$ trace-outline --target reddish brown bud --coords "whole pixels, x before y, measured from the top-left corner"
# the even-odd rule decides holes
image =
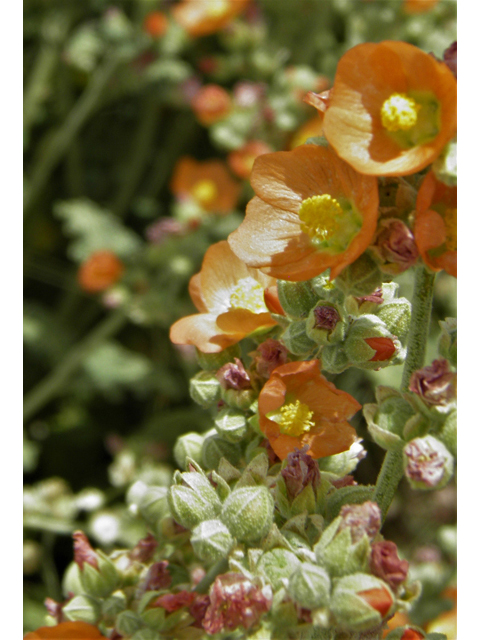
[[[385,589],[379,588],[375,588],[356,593],[374,609],[379,612],[382,618],[386,616],[393,603],[392,595]]]
[[[376,351],[375,355],[369,361],[385,361],[390,359],[395,354],[396,350],[395,344],[390,338],[384,337],[373,337],[371,338],[366,338],[365,341],[370,347]]]
[[[414,372],[410,379],[409,390],[418,395],[423,399],[425,403],[431,406],[449,404],[456,396],[456,374],[450,371],[449,362],[444,359],[433,360],[432,364]]]
[[[141,539],[132,550],[130,553],[130,558],[135,561],[142,562],[146,562],[150,560],[153,556],[158,545],[158,543],[155,538],[152,534],[148,534],[145,538]]]
[[[452,72],[456,79],[457,77],[457,41],[455,41],[444,51],[443,58],[444,61]]]
[[[84,563],[89,564],[96,569],[98,569],[98,556],[91,546],[87,537],[82,531],[75,531],[72,536],[74,540],[74,560],[81,570],[83,569]]]
[[[171,586],[172,578],[168,569],[168,561],[161,561],[153,564],[149,569],[146,576],[144,586],[145,591],[165,589]]]
[[[347,504],[342,506],[339,514],[343,520],[339,527],[339,531],[348,528],[350,529],[353,543],[361,539],[365,533],[371,541],[373,540],[379,531],[381,526],[381,511],[376,502],[368,501],[362,504]]]
[[[367,296],[359,297],[355,297],[355,300],[358,302],[359,306],[364,303],[369,302],[376,304],[381,304],[385,301],[382,296],[382,288],[378,287],[374,292]]]
[[[201,595],[196,593],[195,599],[189,607],[189,613],[195,620],[194,626],[202,629],[202,623],[206,613],[207,609],[210,604],[210,598],[207,594]]]
[[[220,368],[216,373],[216,376],[220,383],[223,389],[230,389],[239,390],[252,389],[251,385],[250,378],[244,367],[244,366],[240,359],[234,357],[235,363],[227,363]]]
[[[183,590],[174,594],[166,594],[161,596],[154,601],[152,606],[157,607],[161,607],[167,610],[169,613],[177,610],[183,607],[190,606],[194,602],[196,594],[187,590]]]
[[[314,309],[313,312],[315,319],[315,325],[314,325],[316,329],[323,329],[330,332],[332,331],[340,320],[340,316],[338,312],[335,308],[331,306],[326,305],[324,306],[319,306]]]
[[[308,449],[308,445],[301,450],[295,449],[295,451],[287,455],[287,465],[282,469],[281,474],[285,482],[288,495],[293,500],[309,483],[315,489],[318,487],[321,481],[320,473],[317,462],[306,453]]]
[[[347,486],[352,486],[357,485],[357,483],[352,475],[347,475],[343,477],[336,480],[331,481],[334,487],[338,489]]]
[[[251,354],[254,358],[254,363],[257,374],[262,377],[268,379],[274,369],[281,365],[285,364],[288,360],[288,350],[278,341],[270,338],[258,346],[256,351]]]
[[[396,274],[404,271],[415,264],[418,258],[419,254],[412,231],[400,219],[394,218],[390,218],[380,223],[380,230],[375,241],[374,246],[380,256],[385,262],[384,268],[390,273]]]
[[[399,559],[397,551],[397,546],[392,541],[381,541],[372,545],[372,550],[370,562],[370,567],[373,574],[382,579],[395,591],[401,583],[404,582],[407,576],[409,565],[408,561]]]

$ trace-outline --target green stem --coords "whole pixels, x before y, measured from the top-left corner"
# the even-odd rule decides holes
[[[96,107],[103,93],[104,89],[117,67],[119,60],[117,56],[110,54],[95,73],[84,92],[75,105],[66,119],[50,140],[39,161],[35,164],[24,201],[24,214],[28,213],[47,182],[51,174],[88,118]]]
[[[117,310],[106,318],[79,344],[70,351],[64,360],[25,397],[24,404],[24,422],[28,420],[53,398],[58,395],[71,376],[81,365],[91,351],[105,340],[116,333],[127,321],[126,308]]]
[[[404,367],[401,386],[402,392],[407,390],[412,373],[423,366],[424,362],[429,332],[435,278],[435,274],[428,271],[422,266],[418,266],[416,270],[412,304],[412,315],[407,348],[407,355]],[[403,474],[403,458],[402,451],[394,450],[386,453],[376,485],[374,497],[382,512],[382,519],[385,520],[389,508]]]
[[[43,583],[45,584],[48,593],[55,601],[60,601],[62,596],[60,582],[53,556],[53,549],[55,541],[55,534],[51,532],[45,531],[42,535],[41,539],[43,548],[42,566],[41,571]]]
[[[202,594],[207,592],[210,586],[218,575],[226,572],[228,568],[228,562],[227,558],[223,558],[215,564],[206,574],[199,584],[195,587],[194,591]]]

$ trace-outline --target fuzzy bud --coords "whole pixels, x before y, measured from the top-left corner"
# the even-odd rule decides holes
[[[191,543],[195,553],[200,559],[207,561],[215,561],[227,557],[229,552],[233,545],[234,541],[227,527],[219,520],[208,520],[201,523],[192,531]]]
[[[349,504],[343,505],[340,511],[340,516],[342,520],[338,531],[340,531],[349,527],[351,534],[353,544],[361,539],[365,534],[372,541],[380,530],[381,526],[381,511],[376,502],[367,501],[362,504]]]
[[[367,422],[369,432],[373,439],[378,445],[387,450],[402,449],[404,442],[404,432],[421,423],[422,418],[416,414],[412,406],[400,392],[392,388],[379,386],[376,391],[377,399],[377,404],[366,404],[363,408],[363,412]]]
[[[352,531],[350,527],[346,526],[340,527],[344,524],[342,516],[337,516],[325,530],[314,549],[318,564],[324,567],[332,577],[336,577],[367,570],[370,551],[370,541],[366,534],[362,535],[358,541],[352,542]]]
[[[294,553],[283,548],[278,548],[268,551],[263,554],[258,562],[256,569],[272,586],[275,592],[283,585],[283,579],[289,579],[291,575],[300,565],[300,561]]]
[[[73,533],[74,545],[74,559],[80,570],[80,579],[86,594],[93,597],[105,597],[111,594],[117,587],[119,583],[119,576],[115,566],[109,558],[100,551],[94,551],[90,545],[88,539],[82,531],[77,531]]]
[[[370,561],[370,568],[372,573],[383,580],[395,591],[398,589],[399,585],[405,581],[408,573],[409,562],[398,557],[397,546],[393,542],[384,540],[376,543],[372,545],[372,551]]]
[[[224,407],[215,419],[215,429],[222,438],[229,442],[235,443],[241,441],[246,435],[248,428],[246,418],[244,412],[237,411],[228,407]]]
[[[189,387],[189,392],[191,397],[196,403],[205,408],[208,408],[218,401],[220,397],[220,385],[215,373],[211,371],[200,371],[190,380]]]
[[[330,595],[331,583],[329,575],[323,568],[311,563],[302,563],[293,573],[290,577],[287,590],[289,594],[297,604],[306,609],[312,610],[321,607],[328,606]]]
[[[212,519],[217,515],[221,507],[220,501],[214,489],[204,474],[196,472],[188,472],[182,474],[182,484],[172,485],[169,490],[168,495],[168,500],[173,516],[177,522],[187,529],[192,529],[205,520]]]
[[[376,314],[385,324],[390,333],[392,334],[402,341],[407,337],[410,328],[411,312],[411,304],[407,299],[402,297],[385,303],[380,306],[376,312]]]
[[[305,320],[298,320],[292,322],[285,330],[281,337],[284,344],[291,354],[301,356],[306,356],[318,348],[317,344],[307,335],[307,326]]]
[[[221,388],[225,390],[229,389],[240,390],[251,389],[251,384],[250,377],[246,371],[242,362],[239,358],[235,358],[233,363],[228,363],[222,366],[216,373],[216,377],[220,384]]]
[[[389,365],[393,361],[398,362],[404,358],[405,352],[399,340],[394,335],[390,333],[385,323],[377,316],[368,314],[358,318],[353,322],[344,345],[345,352],[351,364],[357,367],[376,370]]]
[[[202,447],[202,463],[205,469],[217,469],[219,463],[222,457],[226,459],[234,466],[238,463],[241,457],[241,450],[238,444],[232,443],[227,441],[214,430],[208,432],[205,435]]]
[[[315,489],[317,489],[321,481],[318,463],[306,453],[307,446],[300,450],[296,450],[288,454],[286,466],[282,469],[281,474],[284,480],[288,496],[292,500],[299,495],[306,486],[310,485]]]
[[[421,397],[424,402],[430,406],[445,406],[455,400],[456,396],[456,374],[452,372],[446,359],[439,360],[432,361],[432,364],[414,372],[410,379],[409,390]]]
[[[336,344],[324,346],[321,353],[322,363],[322,370],[335,374],[342,372],[350,366],[350,362],[342,344]]]
[[[336,581],[332,595],[330,609],[339,623],[352,631],[367,631],[379,626],[391,612],[394,601],[393,594],[385,583],[373,576],[361,573],[357,573],[343,577]]]
[[[115,629],[123,636],[129,637],[135,633],[136,631],[140,630],[143,625],[141,618],[134,612],[130,610],[126,610],[121,613],[117,617],[115,625]]]
[[[306,330],[308,337],[320,345],[335,343],[343,340],[345,335],[346,325],[342,315],[340,306],[333,303],[320,301],[310,312],[306,322]]]
[[[275,368],[286,363],[288,360],[288,351],[280,341],[269,338],[258,346],[256,351],[250,354],[253,358],[253,365],[257,373],[260,377],[268,379]]]
[[[347,295],[360,296],[368,296],[379,287],[382,285],[382,274],[374,260],[367,254],[367,253],[363,253],[358,259],[344,269],[335,280],[335,284]]]
[[[278,297],[281,305],[286,314],[295,319],[302,319],[306,318],[310,311],[317,301],[317,296],[313,290],[309,281],[299,282],[293,282],[278,280],[277,285]]]
[[[101,614],[101,607],[99,601],[91,597],[83,595],[79,595],[72,598],[68,603],[64,605],[62,610],[64,618],[69,621],[78,621],[93,624],[97,623]]]
[[[405,474],[412,488],[417,489],[439,489],[445,486],[452,476],[454,463],[453,457],[444,444],[432,436],[428,435],[422,438],[417,438],[409,442],[403,450],[403,454]]]
[[[269,491],[264,485],[240,488],[233,491],[225,501],[220,517],[230,531],[238,540],[246,542],[258,540],[267,535],[273,522],[274,501]]]
[[[194,432],[189,432],[178,437],[173,448],[173,455],[177,464],[181,469],[186,470],[187,468],[187,457],[198,463],[201,463],[201,454],[204,438],[201,434]]]
[[[441,428],[437,434],[438,438],[442,441],[453,456],[457,457],[457,411],[453,409],[447,416],[444,423]]]
[[[156,486],[152,486],[147,488],[147,489],[140,499],[138,507],[139,512],[149,525],[156,531],[158,531],[158,525],[163,518],[170,516],[170,510],[168,502],[168,490],[166,487]]]
[[[381,261],[381,270],[391,275],[396,275],[406,270],[414,265],[418,259],[419,253],[412,232],[403,221],[397,218],[389,218],[380,222],[378,232],[374,243],[372,249]]]

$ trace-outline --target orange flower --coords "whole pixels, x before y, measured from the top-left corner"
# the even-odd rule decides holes
[[[183,157],[178,162],[175,168],[171,183],[171,191],[181,200],[191,199],[205,211],[222,214],[229,214],[237,202],[241,185],[231,178],[223,162],[219,160],[212,160],[198,163],[195,159],[188,157]]]
[[[162,12],[158,11],[150,11],[145,17],[143,23],[143,30],[147,33],[153,38],[157,39],[163,36],[167,30],[168,26],[168,20],[166,16]]]
[[[409,14],[415,14],[424,13],[429,11],[433,9],[438,2],[438,0],[404,0],[402,7],[405,12]]]
[[[330,268],[332,279],[363,253],[370,243],[375,232],[378,213],[378,190],[376,178],[360,175],[328,148],[311,145],[306,145],[290,151],[262,155],[256,159],[250,181],[256,194],[247,207],[246,217],[238,229],[229,236],[228,241],[234,252],[247,264],[277,278],[296,281],[309,279]]]
[[[98,628],[83,622],[63,622],[53,627],[42,627],[33,632],[28,633],[24,636],[24,640],[100,640],[106,638],[99,632]]]
[[[308,445],[307,454],[316,459],[346,451],[353,444],[356,434],[355,430],[347,421],[361,408],[360,404],[346,392],[339,390],[321,374],[318,360],[287,363],[276,368],[260,393],[258,401],[260,428],[267,437],[273,450],[280,459],[284,460],[290,452]]]
[[[448,141],[456,134],[456,79],[446,65],[413,45],[397,41],[385,41],[380,43],[365,43],[353,47],[340,59],[324,120],[324,134],[340,156],[360,172],[371,175],[407,175],[419,171],[434,161]]]
[[[170,338],[174,344],[192,344],[205,353],[219,352],[229,346],[238,342],[250,333],[260,328],[274,326],[275,322],[270,315],[266,302],[265,290],[275,286],[275,280],[256,270],[248,267],[237,258],[230,249],[226,240],[210,246],[205,255],[200,273],[193,276],[190,281],[189,290],[192,300],[200,313],[180,319],[171,327]]]
[[[433,172],[429,172],[425,177],[418,192],[416,206],[416,214],[414,230],[415,241],[423,260],[428,267],[435,271],[443,269],[452,276],[457,277],[457,188],[448,186],[437,180]]]
[[[228,156],[228,163],[233,172],[239,177],[243,179],[249,179],[255,159],[259,156],[273,151],[271,147],[266,143],[260,140],[253,140],[244,144],[241,148],[231,152]]]
[[[211,84],[202,87],[197,91],[192,99],[191,104],[197,118],[201,124],[207,126],[220,120],[226,116],[231,109],[231,99],[229,93],[219,85]]]
[[[88,292],[93,293],[104,291],[118,281],[124,272],[124,265],[112,251],[104,250],[91,254],[89,258],[82,263],[78,272],[78,281],[82,289]]]
[[[231,20],[242,12],[251,0],[183,0],[172,8],[172,14],[179,24],[193,37],[208,35],[217,32],[228,24]]]
[[[295,148],[306,143],[308,138],[318,137],[323,135],[323,127],[322,118],[315,116],[303,124],[300,128],[293,136],[288,147],[291,149]]]

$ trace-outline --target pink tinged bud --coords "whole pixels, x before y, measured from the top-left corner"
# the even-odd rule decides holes
[[[81,570],[83,569],[85,563],[90,565],[96,569],[98,569],[98,556],[91,546],[87,537],[82,531],[75,531],[72,536],[74,540],[74,560]]]
[[[333,486],[338,489],[347,486],[354,486],[358,484],[352,475],[345,475],[344,477],[340,478],[337,480],[332,481]]]
[[[216,376],[222,388],[227,390],[230,389],[239,390],[252,389],[251,385],[250,378],[244,367],[244,366],[240,359],[234,357],[235,363],[228,363],[224,365],[216,372]]]
[[[456,79],[457,77],[457,41],[455,41],[444,51],[443,58],[444,61],[452,72]]]
[[[171,586],[172,578],[168,569],[168,561],[162,561],[153,564],[148,570],[144,586],[145,591],[166,589]]]
[[[396,218],[390,218],[381,223],[380,231],[375,242],[375,246],[386,263],[392,263],[396,266],[395,273],[400,273],[404,271],[415,264],[418,258],[419,254],[412,232],[402,221]]]
[[[55,601],[51,598],[47,597],[44,602],[44,605],[48,613],[48,615],[52,617],[56,622],[58,624],[65,620],[62,612],[63,604]]]
[[[361,297],[355,297],[355,298],[359,305],[360,305],[366,302],[370,302],[376,304],[381,304],[384,302],[382,289],[383,288],[379,287],[369,295]]]
[[[157,607],[161,607],[170,613],[183,607],[190,606],[194,602],[196,594],[187,590],[183,590],[174,594],[168,594],[161,596],[155,600],[152,606]]]
[[[370,562],[370,568],[372,573],[386,582],[395,591],[400,584],[404,582],[407,576],[409,566],[408,561],[399,559],[397,551],[397,546],[392,541],[382,541],[373,544]]]
[[[359,541],[365,533],[371,541],[375,538],[381,527],[381,511],[376,502],[368,501],[360,505],[352,504],[347,504],[342,507],[339,514],[342,518],[342,523],[340,524],[339,531],[348,528],[350,529],[353,543]]]
[[[288,352],[284,345],[278,341],[270,338],[257,347],[254,358],[255,367],[258,374],[259,375],[264,378],[269,378],[274,369],[281,365],[286,364],[288,360]]]
[[[210,598],[207,594],[201,595],[197,594],[194,601],[189,607],[189,613],[195,620],[194,626],[202,629],[202,623],[205,617],[206,612],[210,604]]]
[[[418,395],[423,399],[425,403],[431,406],[448,404],[456,398],[456,374],[450,371],[449,362],[444,359],[433,360],[431,365],[425,367],[413,373],[410,380],[409,390]]]
[[[285,482],[286,488],[290,499],[294,499],[308,485],[312,485],[315,490],[318,487],[321,481],[319,468],[317,462],[306,453],[308,446],[306,446],[301,450],[295,449],[295,451],[288,454],[287,459],[287,465],[282,469],[281,474]]]
[[[249,629],[259,621],[263,614],[270,610],[272,603],[272,592],[269,586],[261,588],[242,575],[235,573],[227,573],[217,577],[210,590],[210,602],[203,620],[203,628],[212,635],[223,630],[233,630],[240,626]]]
[[[341,319],[339,314],[335,308],[330,306],[325,305],[325,306],[316,307],[313,311],[315,322],[314,328],[319,329],[323,329],[330,332],[332,331],[340,320]]]
[[[441,488],[447,483],[451,476],[453,471],[453,457],[442,443],[432,436],[428,436],[421,438],[417,438],[407,443],[403,451],[405,474],[413,487],[426,489]]]
[[[158,545],[158,542],[152,534],[148,534],[145,538],[141,539],[132,550],[130,553],[130,558],[135,561],[142,562],[142,563],[147,562],[152,558]]]

